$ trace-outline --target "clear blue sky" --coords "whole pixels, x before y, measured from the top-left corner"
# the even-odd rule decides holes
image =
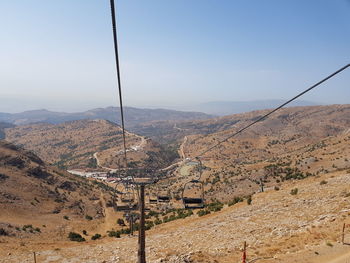
[[[350,0],[265,0],[117,0],[117,7],[123,91],[126,104],[132,106],[178,106],[209,101],[242,101],[264,99],[286,99],[344,65],[350,62]],[[45,108],[56,110],[76,111],[101,106],[117,105],[114,61],[109,4],[109,0],[0,0],[0,111],[14,112],[26,109]],[[350,69],[302,99],[326,103],[350,103]]]

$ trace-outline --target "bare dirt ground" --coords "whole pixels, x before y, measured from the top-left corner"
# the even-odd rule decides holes
[[[350,175],[345,172],[337,172],[299,181],[288,182],[278,191],[272,190],[254,195],[252,204],[241,203],[225,208],[221,211],[202,217],[193,216],[157,226],[151,230],[147,231],[147,252],[148,262],[217,262],[221,263],[240,262],[242,245],[245,240],[248,244],[248,261],[257,258],[270,258],[256,261],[267,263],[273,262],[334,263],[346,263],[350,261],[350,246],[340,244],[342,226],[344,222],[350,223],[350,200],[349,193]],[[137,238],[124,236],[120,239],[104,238],[99,241],[90,241],[83,243],[68,242],[60,244],[55,248],[45,246],[45,239],[41,245],[32,246],[24,244],[21,249],[4,249],[0,245],[0,262],[6,263],[19,262],[33,262],[32,252],[36,250],[38,262],[50,262],[54,263],[63,262],[136,262],[137,250]],[[298,188],[298,192],[295,196],[290,193],[293,188]],[[0,244],[9,240],[0,239]],[[350,234],[345,237],[350,240]],[[320,184],[321,180],[327,183]]]

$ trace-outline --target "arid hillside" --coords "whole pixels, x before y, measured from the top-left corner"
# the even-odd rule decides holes
[[[6,128],[10,128],[14,127],[14,125],[9,123],[4,122],[0,122],[0,140],[5,138],[5,130]]]
[[[285,108],[275,113],[263,122],[243,134],[251,138],[254,135],[279,136],[291,127],[295,127],[288,133],[294,133],[300,129],[302,134],[307,134],[307,130],[312,129],[312,134],[316,134],[316,130],[320,128],[321,135],[333,134],[337,132],[337,129],[342,128],[349,120],[350,105],[329,105],[325,106],[315,106],[295,107]],[[231,133],[259,118],[270,110],[255,111],[204,120],[190,121],[176,121],[178,122],[163,121],[144,123],[133,127],[132,130],[138,134],[146,136],[163,143],[168,143],[176,141],[180,144],[184,136],[189,135],[204,135],[213,134],[217,140],[222,138],[220,132],[226,132]],[[208,140],[207,143],[211,144],[212,142]]]
[[[112,195],[108,188],[100,183],[75,176],[61,170],[47,166],[41,159],[31,152],[24,150],[4,141],[0,141],[0,229],[2,229],[2,236],[8,237],[7,242],[16,242],[21,240],[24,242],[36,240],[37,241],[44,237],[50,237],[56,240],[67,239],[61,235],[76,223],[88,221],[84,218],[87,216],[94,220],[102,220],[104,217],[104,207],[101,201],[101,196],[111,199]]]
[[[181,162],[174,172],[147,190],[146,205],[151,209],[147,213],[147,225],[150,229],[147,233],[147,253],[149,262],[168,262],[173,263],[192,262],[223,263],[240,262],[242,243],[248,241],[248,260],[260,259],[256,262],[271,263],[277,262],[290,263],[345,263],[349,256],[348,247],[340,244],[343,223],[350,224],[349,188],[350,176],[350,105],[333,105],[318,107],[300,107],[284,109],[240,135],[225,142],[220,146],[205,154],[200,153],[264,114],[266,110],[236,115],[205,121],[176,125],[176,129],[191,129],[199,134],[187,134],[183,139],[178,154],[184,159],[201,155],[203,174],[201,180],[204,185],[204,196],[207,206],[203,209],[197,209],[192,212],[182,209],[181,195],[186,183],[198,176],[198,167],[195,162]],[[117,228],[115,220],[122,216],[106,206],[106,200],[111,200],[111,196],[102,195],[99,200],[105,216],[100,222],[93,220],[92,225],[75,224],[66,226],[65,231],[56,242],[49,245],[39,244],[28,239],[28,246],[18,248],[5,237],[0,242],[8,242],[4,248],[0,250],[1,259],[5,262],[29,262],[31,255],[28,251],[37,251],[39,259],[44,262],[53,259],[59,262],[74,260],[78,262],[136,262],[137,238],[126,236],[125,232],[117,239],[107,231]],[[73,243],[67,240],[67,232],[71,230],[81,234],[86,229],[90,232],[102,234],[98,240],[85,243]],[[113,165],[112,154],[106,149],[94,155],[102,164]],[[150,198],[162,193],[170,194],[171,199],[169,203],[150,204]],[[151,141],[134,135],[141,148],[146,150]],[[188,192],[192,194],[198,194],[198,189],[191,185]],[[350,229],[346,229],[345,240],[350,243]],[[135,150],[136,154],[143,154]],[[263,185],[264,192],[260,192]]]
[[[63,168],[96,168],[101,167],[118,168],[118,162],[123,156],[123,148],[122,131],[120,127],[106,120],[80,120],[57,124],[37,124],[21,126],[17,126],[6,130],[6,140],[26,148],[33,151],[45,161]],[[131,163],[135,166],[147,163],[154,154],[161,165],[166,165],[174,159],[167,149],[162,148],[158,145],[149,140],[137,135],[127,132],[126,135],[127,140],[126,144]],[[159,152],[163,153],[160,157]]]
[[[204,151],[263,115],[266,111],[260,111],[241,114],[191,124],[196,129],[203,134],[187,135],[182,142],[179,153],[184,158],[192,158],[200,155],[203,166],[203,172],[202,181],[204,185],[205,195],[208,201],[217,199],[225,202],[236,196],[246,196],[261,190],[261,181],[265,187],[279,187],[283,181],[295,179],[299,179],[339,170],[350,169],[350,105],[332,105],[332,106],[300,107],[283,109],[264,121],[250,128],[240,135],[226,141],[219,146],[202,155]],[[173,177],[161,182],[163,188],[172,189],[173,196],[178,198],[181,194],[184,184],[199,175],[195,171],[195,167],[185,165],[176,170]],[[191,126],[188,123],[186,130]]]
[[[161,224],[146,232],[147,236],[147,262],[154,263],[166,262],[171,263],[198,262],[213,263],[236,263],[241,262],[242,254],[241,249],[245,240],[248,244],[247,253],[247,259],[251,262],[256,259],[263,263],[346,263],[349,258],[349,247],[340,243],[343,223],[350,223],[349,189],[350,175],[346,172],[335,172],[305,179],[286,182],[278,191],[273,189],[254,195],[250,205],[245,202],[239,203],[229,207],[225,205],[221,211],[215,212],[202,216],[198,216],[196,210],[193,216]],[[22,249],[14,250],[5,250],[0,248],[0,262],[6,263],[29,262],[33,259],[31,251],[36,251],[39,262],[49,262],[53,260],[57,262],[82,262],[131,263],[136,262],[137,252],[137,237],[130,237],[124,236],[119,239],[112,239],[103,235],[101,240],[77,245],[57,244],[53,247],[43,246],[33,246],[29,252]],[[346,229],[345,241],[350,242],[350,229]]]

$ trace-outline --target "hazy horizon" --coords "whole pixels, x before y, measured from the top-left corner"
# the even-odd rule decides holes
[[[182,0],[174,1],[127,1],[119,0],[117,4],[119,46],[124,100],[126,105],[137,107],[163,107],[171,108],[214,101],[246,101],[276,99],[286,100],[350,62],[350,2],[346,0],[334,1],[321,0],[303,1],[237,1]],[[73,1],[63,0],[58,2],[35,0],[27,2],[13,0],[0,2],[0,28],[2,35],[0,46],[0,112],[20,112],[26,110],[43,108],[56,111],[76,112],[94,108],[118,105],[109,5],[108,1]],[[350,70],[347,70],[300,99],[326,104],[344,104],[350,102]]]
[[[199,110],[199,107],[204,107],[209,105],[213,105],[222,104],[222,107],[225,107],[225,104],[242,104],[253,103],[252,107],[254,107],[254,104],[265,103],[274,105],[277,103],[282,103],[286,100],[276,99],[270,99],[268,100],[241,101],[212,101],[204,102],[196,104],[170,105],[146,105],[140,106],[128,105],[124,105],[124,107],[136,108],[141,109],[162,109],[169,110],[184,111],[201,112],[211,114],[203,110]],[[67,108],[60,109],[60,108],[54,109],[56,108],[42,107],[34,107],[23,110],[18,111],[8,110],[0,110],[0,113],[8,113],[13,114],[25,112],[30,111],[45,110],[53,112],[72,113],[76,113],[83,112],[100,108],[119,107],[119,105],[108,105],[98,106],[94,107],[88,107],[75,110],[67,110]],[[300,100],[296,100],[296,101],[286,107],[300,106],[299,105],[305,106],[322,105],[330,105],[334,103],[329,104],[320,102]],[[259,109],[263,109],[263,107],[258,107]]]

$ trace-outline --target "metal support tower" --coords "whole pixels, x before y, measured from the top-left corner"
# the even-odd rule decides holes
[[[145,243],[145,184],[140,184],[139,204],[140,219],[139,224],[138,247],[138,263],[146,263]]]

